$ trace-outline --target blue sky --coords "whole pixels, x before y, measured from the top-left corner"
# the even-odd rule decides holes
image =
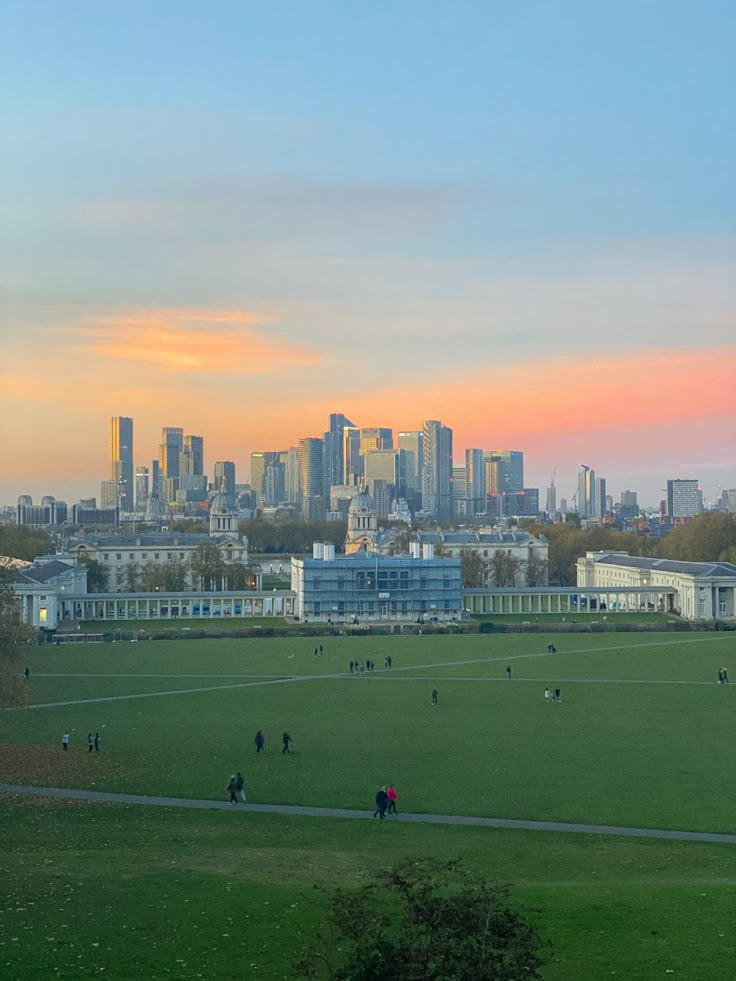
[[[560,357],[590,358],[710,349],[719,362],[732,356],[736,129],[734,118],[736,7],[706,3],[207,3],[5,3],[0,24],[3,70],[2,179],[5,370],[26,381],[53,369],[34,363],[40,345],[78,392],[81,372],[102,378],[69,411],[68,422],[86,420],[90,451],[73,461],[86,480],[105,476],[105,424],[91,415],[131,414],[153,431],[172,422],[140,389],[140,362],[127,369],[119,350],[111,367],[97,345],[69,340],[132,311],[178,311],[247,310],[262,318],[259,337],[315,349],[309,366],[248,375],[249,390],[269,416],[268,393],[288,383],[301,407],[309,390],[330,391],[333,409],[347,411],[355,391],[364,399],[379,380],[401,400],[402,385],[410,385],[418,417],[428,408],[415,386],[420,377],[463,387],[467,363],[496,371]],[[661,457],[662,473],[691,465],[705,481],[736,483],[727,406],[721,405],[680,459]],[[167,404],[207,403],[218,386],[216,374],[194,371],[167,386]],[[529,431],[489,421],[487,436],[465,425],[469,416],[454,421],[459,445],[534,442]],[[650,484],[645,454],[628,465],[613,443],[600,468]],[[244,456],[264,438],[288,439],[253,417],[238,437]],[[300,411],[290,439],[311,434],[325,406],[315,401],[313,417]],[[38,480],[21,458],[5,493]],[[358,363],[343,338],[372,336]],[[538,465],[542,474],[562,455],[552,446]],[[601,449],[581,432],[578,456]],[[249,358],[248,337],[236,337],[237,357]],[[198,314],[190,330],[218,330]],[[631,432],[629,445],[646,446],[645,432]],[[419,424],[413,417],[389,420],[398,428]]]

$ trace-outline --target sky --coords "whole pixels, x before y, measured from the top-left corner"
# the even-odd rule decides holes
[[[233,459],[246,480],[251,450],[282,449],[325,431],[329,412],[342,412],[359,425],[414,429],[431,417],[453,428],[456,463],[466,447],[524,450],[527,485],[545,487],[555,469],[558,495],[572,497],[580,462],[596,467],[616,500],[624,489],[638,490],[642,503],[658,503],[668,477],[696,477],[709,498],[736,484],[736,6],[724,0],[454,2],[135,2],[5,0],[0,17],[0,292],[3,296],[0,347],[0,504],[14,503],[17,495],[94,496],[109,473],[109,417],[135,418],[135,463],[150,464],[166,425],[205,436],[206,470],[218,459]]]

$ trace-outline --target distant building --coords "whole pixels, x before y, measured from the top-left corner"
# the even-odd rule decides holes
[[[673,520],[691,518],[703,511],[702,498],[702,493],[699,489],[697,480],[687,479],[669,479],[667,483],[667,516]]]
[[[442,519],[450,519],[453,513],[452,506],[453,497],[452,488],[453,454],[452,430],[436,420],[428,420],[424,423],[423,436],[422,499],[422,508],[425,513]]]
[[[500,529],[459,530],[451,531],[421,531],[416,534],[421,547],[432,544],[436,553],[459,558],[472,552],[480,559],[482,582],[477,585],[539,586],[548,585],[548,561],[549,545],[544,537],[537,538],[526,532],[515,528],[510,530]],[[496,570],[496,555],[501,555],[510,561],[504,563],[503,569]],[[496,572],[503,572],[504,583],[495,583]]]
[[[32,563],[16,569],[12,588],[19,601],[22,622],[34,627],[47,630],[55,630],[61,617],[61,600],[68,594],[85,594],[87,590],[87,570],[85,565],[72,559],[65,559],[52,556],[38,559]]]
[[[312,521],[324,520],[326,512],[326,501],[322,495],[323,485],[323,442],[320,438],[309,437],[299,440],[299,457],[301,477],[302,501],[302,514],[305,520]]]
[[[110,428],[110,465],[109,480],[115,484],[117,489],[114,500],[106,506],[119,507],[125,511],[133,511],[135,498],[133,451],[133,419],[129,417],[112,417]]]
[[[667,601],[671,606],[662,605],[660,612],[673,612],[688,620],[734,619],[736,615],[736,565],[725,562],[687,562],[631,556],[625,551],[588,551],[585,557],[577,559],[577,584],[581,587],[606,588],[609,592],[608,604],[619,604],[630,601],[626,596],[616,597],[616,587],[661,587],[670,591],[674,590],[674,595]],[[649,609],[655,600],[635,599],[638,609],[644,602]]]
[[[413,555],[391,556],[360,550],[352,554],[336,557],[332,545],[315,544],[312,558],[291,558],[291,585],[296,597],[295,612],[300,619],[312,622],[347,622],[453,620],[462,616],[461,564],[459,559],[435,558],[431,546],[426,549],[423,557],[419,557],[418,545]]]
[[[214,465],[213,489],[217,492],[221,491],[223,487],[223,483],[225,483],[231,496],[233,494],[236,484],[236,472],[235,463],[231,461],[216,461]]]
[[[600,498],[597,490],[595,470],[589,466],[581,464],[578,469],[578,488],[577,492],[578,512],[581,519],[600,517]]]

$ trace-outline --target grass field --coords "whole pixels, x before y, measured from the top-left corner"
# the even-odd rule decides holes
[[[558,654],[547,655],[545,635],[327,638],[324,657],[313,657],[313,638],[148,642],[34,649],[29,659],[31,708],[0,714],[0,781],[221,799],[230,773],[242,769],[250,800],[372,809],[376,784],[395,781],[401,810],[736,833],[736,769],[731,761],[736,687],[716,685],[717,669],[735,659],[733,635],[585,635],[555,635]],[[555,945],[544,972],[547,979],[654,978],[672,970],[675,978],[708,981],[729,977],[734,959],[735,847],[726,845],[267,815],[175,811],[0,796],[4,909],[0,914],[0,963],[12,978],[56,976],[259,978],[291,977],[289,964],[317,915],[311,883],[358,883],[373,869],[407,855],[464,856],[469,864],[514,884],[513,897]],[[348,662],[374,659],[376,673],[350,676]],[[293,756],[280,755],[280,733],[287,728],[294,738]],[[257,758],[252,738],[259,727],[267,732],[266,752]],[[86,754],[86,733],[102,734],[102,752]],[[561,705],[544,701],[546,685],[561,687]],[[72,736],[71,751],[63,755],[58,744],[65,728]],[[432,686],[439,688],[439,706],[429,703]],[[390,652],[394,669],[382,669]]]
[[[197,619],[192,618],[116,620],[102,621],[98,620],[82,621],[80,625],[81,632],[92,633],[106,633],[113,634],[117,631],[126,632],[183,632],[210,629],[224,631],[246,630],[262,627],[284,627],[289,625],[287,619],[280,617],[202,617]]]

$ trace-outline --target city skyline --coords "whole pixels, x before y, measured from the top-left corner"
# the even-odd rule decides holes
[[[637,489],[643,503],[660,500],[671,477],[696,477],[712,499],[717,488],[736,484],[736,395],[734,190],[736,132],[730,122],[734,7],[719,0],[648,7],[627,0],[617,5],[460,3],[454,7],[409,2],[397,10],[289,3],[283,11],[213,2],[205,19],[188,4],[89,8],[81,1],[42,7],[12,0],[3,9],[3,59],[7,93],[0,170],[4,195],[2,346],[0,350],[0,502],[25,493],[73,498],[95,490],[111,464],[99,422],[122,413],[136,420],[136,444],[155,448],[162,425],[205,436],[208,460],[233,459],[242,473],[252,450],[293,446],[300,438],[321,437],[334,407],[362,424],[414,430],[438,416],[452,428],[456,463],[474,446],[522,447],[530,484],[544,489],[556,467],[558,496],[572,498],[581,461],[607,476],[610,490]],[[149,449],[133,463],[149,465],[157,453]]]

